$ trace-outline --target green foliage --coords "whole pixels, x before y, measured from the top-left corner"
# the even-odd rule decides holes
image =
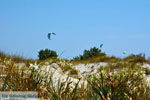
[[[100,48],[94,47],[89,50],[84,50],[83,55],[82,55],[75,57],[74,56],[74,60],[80,60],[87,59],[92,57],[101,56],[106,56],[106,54],[100,51],[102,50],[98,49]]]
[[[56,51],[51,50],[47,49],[43,50],[40,50],[38,53],[40,54],[38,56],[40,60],[44,60],[48,58],[57,58],[58,56],[56,52]]]

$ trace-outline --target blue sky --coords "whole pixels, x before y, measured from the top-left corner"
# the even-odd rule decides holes
[[[82,54],[83,50],[88,49],[94,46],[100,47],[99,46],[102,42],[104,45],[102,50],[107,54],[111,56],[112,55],[119,57],[126,56],[121,53],[125,50],[127,51],[127,55],[133,53],[137,54],[140,53],[144,53],[148,56],[150,56],[150,49],[149,45],[150,41],[150,0],[0,0],[0,50],[6,52],[6,53],[22,55],[28,58],[37,58],[38,51],[42,49],[48,48],[52,50],[56,50],[60,54],[64,52],[62,56],[64,58],[71,58],[80,54]],[[54,32],[58,35],[52,37],[52,41],[47,39],[47,32]]]

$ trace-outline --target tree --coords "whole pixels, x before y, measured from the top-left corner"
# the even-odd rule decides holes
[[[47,49],[43,50],[40,50],[38,53],[40,54],[38,56],[40,60],[44,60],[48,58],[57,58],[58,56],[56,52],[56,51],[51,50]]]
[[[73,59],[75,60],[80,60],[90,58],[96,56],[106,56],[106,54],[102,52],[101,51],[99,48],[94,47],[89,50],[84,50],[83,55],[78,56]]]

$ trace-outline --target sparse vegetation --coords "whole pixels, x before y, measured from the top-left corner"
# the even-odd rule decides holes
[[[68,71],[72,69],[71,66],[67,65],[63,66],[61,68],[63,71],[64,72]]]
[[[71,67],[73,66],[66,65],[64,66],[61,67],[61,68],[64,73],[67,72],[69,72],[69,75],[77,75],[78,73],[79,72],[75,69]]]
[[[145,59],[145,54],[140,53],[142,54],[139,54],[135,55],[137,54],[132,54],[122,60],[124,60],[129,62],[138,63],[143,63],[148,61]]]
[[[92,57],[87,59],[79,60],[71,60],[71,63],[76,64],[82,64],[80,63],[86,64],[91,63],[102,62],[115,63],[121,61],[121,59],[113,56],[112,57],[106,56],[95,56],[97,57]]]
[[[27,59],[22,56],[16,55],[17,54],[11,55],[7,54],[1,51],[0,52],[0,59],[1,63],[5,61],[10,61],[16,63],[25,63],[27,66],[29,63],[33,63],[36,61],[32,59]]]

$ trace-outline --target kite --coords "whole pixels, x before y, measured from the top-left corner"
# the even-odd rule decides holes
[[[100,47],[101,49],[103,46],[103,44],[101,44]]]
[[[123,54],[126,54],[128,52],[124,51],[123,50]]]
[[[51,32],[50,33],[49,32],[47,36],[50,41],[51,39],[51,35],[57,35],[55,33]]]

